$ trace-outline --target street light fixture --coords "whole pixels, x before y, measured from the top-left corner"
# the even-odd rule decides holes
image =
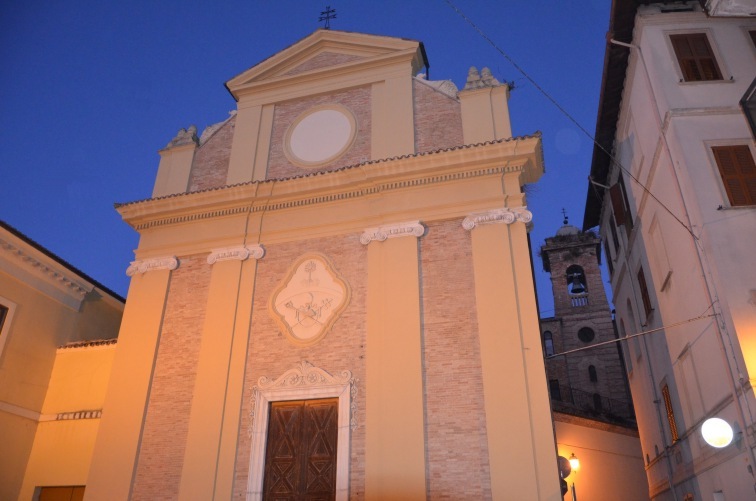
[[[568,460],[570,464],[572,472],[576,474],[580,468],[580,462],[573,452]],[[572,501],[577,501],[576,491],[575,484],[575,477],[573,477],[572,486],[571,491],[572,489]]]
[[[701,427],[701,432],[706,443],[715,448],[723,448],[727,446],[732,442],[734,434],[731,426],[725,420],[714,417],[706,420]]]

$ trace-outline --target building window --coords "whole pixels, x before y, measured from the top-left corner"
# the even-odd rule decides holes
[[[549,390],[551,399],[557,401],[562,401],[560,387],[558,379],[549,379]]]
[[[647,318],[653,310],[643,268],[641,267],[638,271],[637,276],[639,287],[644,308],[645,314]]]
[[[703,81],[722,80],[722,75],[718,66],[706,34],[702,33],[693,33],[689,34],[680,34],[670,35],[670,39],[681,70],[685,81]]]
[[[38,487],[38,495],[37,499],[40,501],[79,501],[83,499],[85,488],[84,486],[61,486],[59,487]]]
[[[554,355],[555,351],[554,349],[553,336],[550,331],[545,331],[543,335],[544,339],[544,346],[545,356],[549,357]]]
[[[603,410],[603,405],[601,396],[597,393],[593,393],[593,399],[594,409],[598,412],[602,412]]]
[[[598,382],[597,373],[596,369],[594,365],[590,365],[588,368],[590,382],[594,382],[594,383]]]
[[[613,275],[614,272],[612,256],[611,255],[608,241],[604,239],[604,250],[606,257],[606,261],[607,265],[610,275]]]
[[[587,292],[586,277],[583,268],[577,265],[570,265],[566,271],[566,280],[569,294],[574,295],[579,294],[583,294]]]
[[[668,421],[670,430],[671,439],[673,443],[677,442],[679,438],[674,415],[669,388],[667,384],[662,385],[662,394],[665,406]]]
[[[711,147],[731,206],[739,206],[756,205],[756,166],[748,145]]]
[[[613,217],[609,217],[609,225],[613,243],[615,251],[615,253],[619,253],[620,245],[619,239],[615,222]]]
[[[595,336],[595,332],[590,327],[584,327],[578,330],[578,338],[585,343],[588,343],[594,340]]]
[[[2,333],[4,325],[9,309],[5,306],[1,304],[0,305],[0,336]]]
[[[633,228],[633,220],[628,197],[622,175],[620,174],[616,183],[609,189],[615,221],[617,225],[620,226],[624,225],[628,236],[629,237]]]

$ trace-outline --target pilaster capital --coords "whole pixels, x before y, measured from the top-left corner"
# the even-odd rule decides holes
[[[264,256],[265,250],[262,245],[258,244],[250,246],[238,246],[213,249],[207,258],[207,263],[211,265],[219,261],[234,260],[244,261],[249,258],[260,259]]]
[[[149,271],[153,271],[166,269],[171,271],[177,269],[179,265],[178,259],[174,256],[165,256],[167,257],[149,258],[151,259],[133,261],[127,269],[126,272],[127,276],[133,276],[138,273],[143,274]]]
[[[425,226],[419,221],[407,222],[366,229],[360,237],[360,241],[363,245],[367,245],[374,240],[379,241],[384,241],[389,238],[409,236],[420,237],[425,233]]]
[[[528,224],[532,221],[532,213],[524,207],[509,209],[510,208],[499,209],[495,209],[487,212],[471,214],[463,220],[462,224],[463,228],[469,231],[481,224],[500,223],[511,224],[518,221]]]

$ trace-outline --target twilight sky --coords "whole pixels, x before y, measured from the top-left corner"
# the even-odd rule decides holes
[[[516,83],[509,102],[514,136],[543,132],[546,175],[529,190],[528,205],[534,216],[532,237],[541,316],[554,315],[550,281],[537,256],[539,246],[562,225],[561,207],[566,208],[572,224],[581,226],[592,150],[590,140],[443,0],[261,1],[133,0],[127,3],[96,0],[8,0],[0,4],[0,219],[125,297],[130,279],[124,274],[138,243],[138,234],[122,221],[112,203],[140,200],[151,196],[159,159],[158,153],[181,128],[196,124],[200,133],[207,126],[225,119],[236,104],[223,83],[321,27],[317,16],[329,3],[338,12],[331,29],[409,38],[424,41],[432,80],[451,79],[462,89],[470,66],[489,66],[497,79]],[[454,4],[583,126],[594,133],[610,0],[560,2],[549,0],[453,0]]]

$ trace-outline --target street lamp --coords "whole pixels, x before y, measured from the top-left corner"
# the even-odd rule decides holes
[[[723,448],[727,446],[732,442],[734,434],[731,426],[725,420],[714,417],[706,420],[701,427],[701,432],[706,443],[715,448]]]
[[[570,464],[572,472],[577,473],[580,468],[580,462],[573,452],[568,460]],[[577,501],[576,491],[575,484],[575,479],[573,476],[572,487],[572,501]]]

